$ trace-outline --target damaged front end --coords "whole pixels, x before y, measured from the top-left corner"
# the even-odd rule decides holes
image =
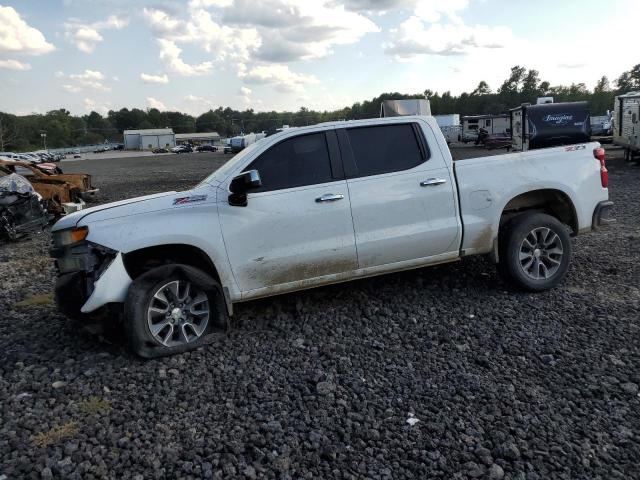
[[[30,183],[22,176],[12,173],[0,178],[0,237],[13,241],[23,238],[34,232],[41,231],[49,223],[50,218],[45,209],[41,198],[34,190]]]
[[[50,251],[50,256],[55,259],[55,264],[58,275],[55,290],[56,303],[61,311],[72,318],[77,318],[80,314],[91,310],[84,308],[96,289],[96,284],[110,266],[120,257],[119,252],[86,240],[88,233],[87,227],[82,227],[56,231],[52,232],[52,245]]]

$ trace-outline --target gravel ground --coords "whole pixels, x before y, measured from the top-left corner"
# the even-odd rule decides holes
[[[607,230],[576,239],[574,261],[565,284],[552,291],[535,295],[512,292],[496,275],[494,267],[480,258],[469,258],[459,263],[355,282],[239,305],[231,332],[198,351],[158,360],[140,361],[122,348],[117,335],[104,337],[75,329],[50,304],[54,275],[47,253],[47,234],[22,243],[0,246],[0,312],[0,478],[391,478],[588,479],[639,478],[640,438],[640,193],[640,167],[625,165],[620,159],[610,160],[612,198],[618,223]],[[106,201],[193,185],[227,158],[221,155],[200,154],[176,157],[70,162],[65,170],[91,172]]]

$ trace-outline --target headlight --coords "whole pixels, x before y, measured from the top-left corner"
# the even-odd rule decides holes
[[[54,248],[64,247],[78,243],[82,241],[87,237],[88,233],[88,226],[76,228],[63,230],[56,232],[52,235],[53,244]]]
[[[56,260],[57,264],[60,274],[68,273],[69,272],[80,271],[85,269],[85,261],[83,257],[64,257]]]

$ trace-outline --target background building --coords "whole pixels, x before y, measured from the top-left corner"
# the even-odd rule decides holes
[[[165,129],[126,130],[123,132],[124,138],[124,148],[127,150],[146,150],[156,148],[170,148],[175,146],[176,140],[176,136],[171,128],[167,128]]]
[[[175,137],[176,144],[180,145],[181,144],[210,145],[215,145],[219,144],[221,139],[220,135],[216,132],[202,132],[200,133],[194,133],[176,134]]]

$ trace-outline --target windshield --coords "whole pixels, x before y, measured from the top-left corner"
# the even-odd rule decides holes
[[[231,159],[226,163],[203,180],[200,184],[205,183],[210,183],[216,180],[220,181],[224,179],[235,166],[245,157],[257,148],[260,144],[259,141],[252,144],[237,154]]]

